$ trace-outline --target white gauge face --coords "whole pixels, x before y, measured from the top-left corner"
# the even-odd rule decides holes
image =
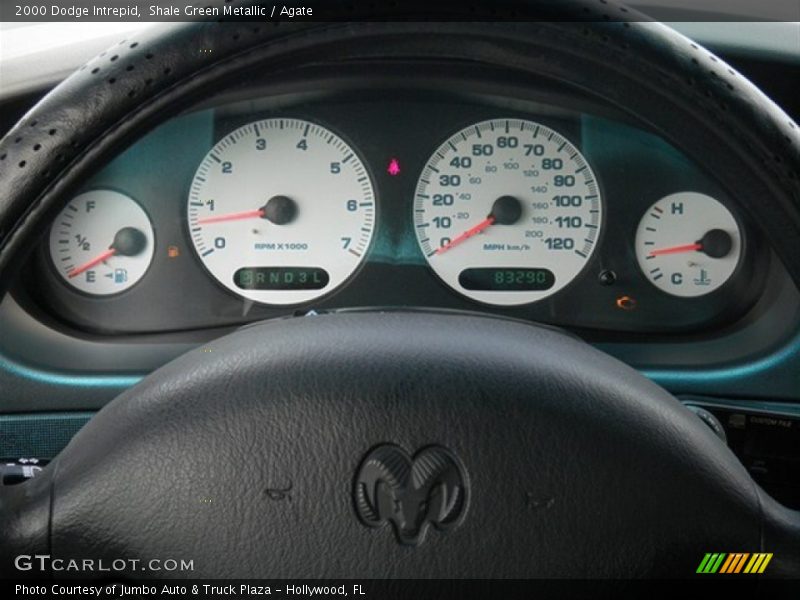
[[[655,286],[672,295],[684,297],[695,297],[707,294],[720,287],[730,278],[739,262],[741,251],[741,233],[734,217],[721,203],[709,196],[694,192],[679,192],[665,197],[651,206],[641,220],[637,230],[635,244],[637,260],[642,271]]]
[[[88,294],[101,296],[115,294],[128,289],[140,280],[150,266],[154,250],[154,236],[151,223],[146,213],[133,199],[119,192],[104,189],[85,192],[74,198],[58,216],[50,232],[49,245],[51,259],[58,273],[68,285]]]
[[[372,183],[362,161],[353,149],[335,134],[319,125],[299,119],[274,118],[248,124],[227,135],[207,154],[197,171],[191,186],[187,209],[191,237],[198,256],[212,275],[231,292],[255,301],[276,305],[289,305],[311,301],[335,289],[347,280],[359,266],[370,245],[375,225],[376,208]]]
[[[533,302],[554,294],[572,281],[585,266],[595,249],[602,222],[602,200],[594,174],[585,159],[572,143],[548,127],[531,121],[516,119],[496,119],[472,125],[456,133],[435,151],[424,168],[417,186],[414,207],[414,224],[421,249],[436,274],[451,288],[477,301],[497,305],[515,305]]]

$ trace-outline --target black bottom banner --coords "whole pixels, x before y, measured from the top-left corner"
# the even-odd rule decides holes
[[[7,580],[0,584],[3,598],[189,598],[213,600],[233,598],[239,599],[272,598],[350,598],[354,600],[433,600],[473,598],[524,599],[556,599],[585,598],[642,599],[695,597],[722,598],[800,598],[800,581],[757,580],[732,577],[703,577],[681,580],[652,580],[630,581],[600,580],[382,580],[367,579],[363,580],[185,580],[95,581],[65,580],[61,581]]]

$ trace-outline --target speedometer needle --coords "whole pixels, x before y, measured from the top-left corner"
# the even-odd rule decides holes
[[[522,208],[518,199],[512,196],[505,195],[496,199],[488,216],[482,221],[438,248],[435,252],[437,255],[442,253],[487,229],[489,227],[496,224],[505,225],[511,225],[517,222],[522,212]]]
[[[448,250],[458,244],[475,235],[476,235],[495,223],[495,217],[490,215],[490,216],[483,220],[483,221],[454,238],[444,245],[438,248],[435,252],[435,254],[440,254]]]

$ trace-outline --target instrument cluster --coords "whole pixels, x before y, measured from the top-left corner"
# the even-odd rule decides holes
[[[267,96],[219,103],[171,119],[128,148],[67,201],[25,277],[28,293],[38,304],[70,326],[100,333],[148,333],[225,326],[288,314],[356,307],[420,307],[485,311],[585,330],[649,333],[678,333],[725,325],[743,314],[755,301],[768,264],[756,238],[739,215],[727,190],[660,135],[608,110],[519,97],[393,89],[366,92],[356,87],[329,93]]]

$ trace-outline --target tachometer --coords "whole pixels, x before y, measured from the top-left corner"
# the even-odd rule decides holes
[[[241,296],[263,303],[285,305],[307,302],[332,291],[346,281],[357,269],[370,245],[375,225],[375,198],[369,174],[355,150],[335,134],[321,126],[301,119],[273,118],[248,124],[225,136],[204,158],[191,185],[187,210],[191,238],[198,256],[209,271],[224,287]]]
[[[594,251],[602,222],[602,199],[592,169],[576,147],[562,135],[541,124],[521,119],[496,119],[471,125],[454,134],[435,151],[424,168],[417,185],[414,206],[414,222],[419,244],[433,270],[451,288],[475,300],[496,305],[518,305],[542,299],[558,291],[571,282],[585,266]]]

